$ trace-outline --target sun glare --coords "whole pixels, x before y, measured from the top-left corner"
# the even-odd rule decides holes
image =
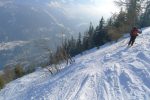
[[[73,4],[65,6],[65,8],[63,5],[63,9],[64,7],[66,11],[72,15],[76,16],[79,15],[85,15],[83,16],[88,15],[95,17],[105,16],[103,17],[107,18],[110,17],[112,13],[118,12],[118,8],[115,6],[114,1],[115,0],[92,0],[92,2],[87,4],[86,3],[84,4],[82,3],[81,5],[80,3],[75,5]]]

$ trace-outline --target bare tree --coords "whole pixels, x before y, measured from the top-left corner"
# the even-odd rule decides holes
[[[69,53],[65,48],[65,46],[61,47],[60,51],[61,49],[60,56],[64,61],[65,59],[67,66],[70,62],[71,65],[74,61],[74,58],[73,60]]]

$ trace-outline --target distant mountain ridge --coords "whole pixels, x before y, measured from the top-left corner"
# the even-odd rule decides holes
[[[77,21],[77,19],[73,19],[65,13],[66,12],[62,9],[54,6],[50,6],[50,3],[54,2],[52,1],[54,0],[49,1],[49,0],[8,0],[4,1],[0,1],[0,41],[6,41],[19,40],[23,40],[35,38],[48,37],[57,37],[56,34],[58,34],[62,32],[66,33],[66,35],[69,35],[75,33],[80,30],[82,31],[82,28],[78,29],[77,25],[81,24],[83,22],[81,21]],[[83,30],[86,29],[85,27]],[[63,1],[58,1],[61,2]]]
[[[45,51],[40,50],[35,52],[36,48],[35,45],[39,45],[45,40],[49,47],[52,49],[56,48],[56,44],[57,45],[62,42],[62,33],[64,33],[66,37],[64,38],[68,38],[72,36],[77,37],[79,32],[84,33],[86,29],[88,29],[90,21],[91,21],[89,16],[82,13],[75,14],[71,11],[75,9],[75,13],[76,12],[76,6],[82,4],[82,5],[86,4],[91,3],[91,0],[87,0],[86,3],[85,2],[85,0],[80,1],[78,0],[0,0],[0,45],[7,44],[11,47],[15,45],[14,42],[15,40],[17,43],[20,41],[30,42],[28,44],[24,44],[20,46],[19,47],[20,44],[12,48],[7,49],[2,47],[1,45],[0,56],[0,69],[7,64],[9,64],[12,62],[17,62],[16,59],[19,59],[24,58],[24,55],[29,56],[27,60],[31,59],[34,54],[35,59],[44,54],[45,54]],[[24,54],[24,52],[28,52],[28,54]],[[35,62],[39,62],[37,59]],[[72,7],[71,9],[70,11],[70,7]],[[41,59],[43,59],[42,56]],[[44,39],[47,38],[46,40]],[[55,43],[55,47],[54,46]]]

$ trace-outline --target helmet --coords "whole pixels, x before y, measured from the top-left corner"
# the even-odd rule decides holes
[[[133,29],[137,29],[136,25],[135,27],[134,25]]]

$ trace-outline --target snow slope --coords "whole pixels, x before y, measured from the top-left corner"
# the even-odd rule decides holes
[[[75,57],[76,61],[73,65],[68,66],[56,75],[50,75],[45,69],[37,71],[22,78],[16,80],[8,84],[5,88],[0,91],[0,100],[150,100],[150,42],[150,28],[148,28],[143,30],[143,34],[138,37],[134,46],[130,48],[127,48],[127,43],[129,38],[122,39],[118,42],[111,45],[107,46],[108,44],[102,47],[98,50],[95,49],[88,51],[84,55]]]

